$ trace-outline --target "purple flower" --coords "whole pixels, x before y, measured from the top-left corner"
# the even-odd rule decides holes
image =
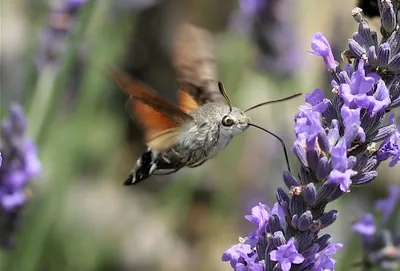
[[[343,139],[338,142],[336,146],[332,148],[331,153],[331,158],[332,168],[342,172],[346,172],[344,171],[348,169],[348,167],[347,150],[346,143],[345,139]]]
[[[333,55],[332,50],[327,39],[324,37],[322,33],[315,33],[312,38],[312,41],[311,46],[314,51],[309,53],[311,53],[322,57],[328,69],[333,70],[335,70],[338,65],[338,64],[334,59]]]
[[[256,68],[266,71],[271,75],[281,78],[287,78],[299,71],[300,61],[299,47],[297,46],[296,37],[297,32],[293,23],[293,19],[291,5],[291,1],[285,0],[239,0],[239,10],[233,14],[231,23],[233,28],[244,35],[252,39],[255,44],[258,48],[258,54],[255,60],[255,64]]]
[[[334,183],[339,184],[341,190],[344,192],[348,191],[352,182],[351,177],[358,173],[348,168],[347,148],[345,139],[344,138],[332,149],[331,154],[331,162],[333,170],[331,172],[327,181],[327,183]]]
[[[295,126],[294,130],[297,137],[297,142],[300,144],[305,144],[310,149],[314,149],[315,147],[317,137],[321,134],[325,134],[324,128],[322,127],[320,117],[321,119],[321,114],[318,112],[310,111],[306,111],[298,115],[295,120]]]
[[[377,74],[371,73],[367,75],[364,69],[364,61],[360,60],[357,67],[356,71],[352,72],[351,77],[349,83],[341,83],[338,89],[339,94],[343,99],[344,103],[351,109],[358,108],[370,109],[371,116],[373,116],[384,109],[389,105],[391,101],[389,95],[389,91],[385,84]]]
[[[347,106],[343,105],[341,109],[341,114],[343,121],[343,122],[345,129],[345,134],[352,140],[357,136],[359,137],[361,142],[364,142],[366,137],[364,130],[361,125],[360,115],[361,109],[359,108],[351,109]]]
[[[383,220],[386,221],[392,213],[394,209],[400,202],[399,203],[400,197],[400,189],[398,186],[394,185],[390,185],[388,190],[389,194],[389,196],[385,199],[381,199],[376,201],[375,204],[375,209],[380,212],[381,212],[383,216]]]
[[[33,179],[39,176],[41,172],[41,164],[37,155],[37,149],[34,143],[26,134],[26,122],[24,114],[22,110],[17,104],[10,108],[10,118],[2,120],[2,131],[0,139],[0,151],[2,154],[2,164],[0,168],[0,217],[9,218],[13,220],[8,222],[8,225],[12,225],[14,220],[18,217],[17,213],[25,203],[27,199],[25,188],[28,183]],[[3,228],[0,225],[0,242],[4,245],[9,243],[8,238],[11,234],[9,231],[10,226]]]
[[[258,263],[258,256],[254,253],[249,244],[240,243],[235,245],[234,245],[223,253],[222,257],[222,261],[229,261],[233,269],[237,271],[263,271],[265,266],[261,263]]]
[[[383,82],[385,81],[380,80],[376,85],[376,89],[374,94],[372,96],[368,96],[369,103],[370,103],[369,107],[371,112],[371,116],[373,116],[377,113],[387,108],[391,101],[388,88],[387,88],[385,83]]]
[[[322,114],[326,109],[328,106],[329,100],[325,98],[325,97],[322,90],[317,88],[312,92],[308,94],[306,94],[305,99],[305,105],[301,105],[298,109],[302,112],[307,112],[311,111],[318,112]]]
[[[390,158],[392,158],[391,162],[389,163],[389,167],[392,167],[396,165],[400,160],[400,146],[399,148],[400,140],[400,122],[399,122],[396,127],[395,131],[389,135],[389,137],[383,141],[377,153],[377,159],[380,161],[384,161]],[[392,114],[389,119],[389,123],[393,125],[395,124],[394,115],[395,114]]]
[[[360,60],[357,70],[351,74],[351,80],[349,84],[341,84],[339,87],[339,94],[343,99],[346,105],[352,108],[369,108],[369,103],[367,95],[372,89],[375,83],[375,78],[371,76],[365,76],[364,61]]]
[[[363,236],[368,237],[372,236],[375,233],[376,229],[375,220],[372,214],[368,213],[354,224],[352,227],[352,229],[353,231],[358,233]]]
[[[289,271],[292,263],[296,264],[300,264],[304,261],[304,257],[300,253],[299,254],[295,245],[295,239],[292,237],[287,243],[278,247],[277,249],[270,252],[270,259],[273,261],[278,262],[278,266],[284,271]]]
[[[259,204],[251,209],[251,215],[246,215],[245,218],[256,225],[255,229],[250,233],[250,236],[259,236],[265,233],[265,227],[266,227],[271,216],[271,215],[275,215],[274,214],[283,219],[279,219],[283,222],[284,221],[283,217],[284,217],[283,213],[279,204],[275,203],[272,210],[266,205],[261,203],[259,203]]]
[[[311,271],[333,271],[337,261],[329,256],[332,255],[336,253],[339,248],[343,247],[343,245],[339,243],[335,243],[337,244],[332,244],[328,245],[328,247],[321,252],[316,255],[317,260],[315,262],[312,268],[311,267]]]
[[[234,268],[235,269],[238,264],[242,264],[244,260],[243,255],[245,255],[252,254],[253,252],[251,248],[248,244],[239,243],[234,245],[223,253],[222,257],[222,261],[229,261],[233,269]]]
[[[328,184],[331,183],[339,184],[340,190],[344,192],[348,191],[350,188],[351,183],[352,185],[351,177],[355,175],[356,173],[355,171],[351,170],[347,170],[343,172],[335,169],[333,170],[332,170],[327,181]]]

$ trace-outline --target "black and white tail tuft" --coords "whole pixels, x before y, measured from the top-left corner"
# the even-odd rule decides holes
[[[157,167],[157,166],[154,160],[153,153],[149,148],[145,153],[143,153],[141,157],[138,159],[137,164],[135,168],[131,173],[127,179],[125,180],[124,185],[131,185],[136,184],[148,178],[151,174]]]

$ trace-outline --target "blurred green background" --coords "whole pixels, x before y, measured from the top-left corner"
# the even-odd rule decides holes
[[[251,225],[242,218],[260,201],[272,206],[276,188],[282,186],[281,172],[285,169],[283,152],[275,139],[260,131],[251,129],[234,139],[229,147],[212,160],[195,169],[184,169],[173,175],[153,178],[136,186],[126,188],[122,184],[144,147],[141,132],[130,118],[126,97],[106,75],[104,70],[111,66],[123,69],[157,89],[167,98],[175,98],[175,82],[170,53],[176,28],[187,21],[201,27],[212,35],[215,43],[218,80],[223,82],[235,106],[245,109],[259,102],[300,92],[307,93],[320,86],[330,96],[329,75],[320,58],[308,54],[312,33],[323,32],[329,40],[338,60],[341,51],[346,48],[348,39],[357,27],[350,14],[356,1],[323,1],[315,0],[291,1],[274,11],[285,24],[286,28],[264,29],[263,35],[276,41],[278,49],[287,38],[293,49],[270,53],[273,59],[259,66],[258,60],[269,52],[250,34],[251,22],[236,0],[211,1],[181,0],[176,1],[138,0],[92,1],[32,1],[14,0],[1,2],[1,114],[5,115],[11,103],[18,102],[23,105],[29,121],[29,133],[37,142],[43,167],[42,177],[30,183],[34,195],[25,209],[15,248],[0,253],[0,270],[11,271],[57,270],[96,271],[122,270],[231,270],[230,264],[221,262],[221,253],[250,231]],[[387,184],[399,180],[400,168],[381,168],[380,176],[371,184],[355,190],[332,206],[340,211],[339,220],[325,231],[332,233],[334,242],[342,242],[346,245],[335,258],[339,261],[337,270],[344,270],[361,259],[358,241],[350,231],[350,225],[371,207],[374,199],[385,196]],[[289,148],[294,140],[293,118],[304,98],[300,98],[280,104],[261,108],[249,113],[254,122],[282,136]],[[290,73],[279,72],[282,58],[297,59],[296,63],[289,61]],[[295,158],[290,154],[292,169],[299,168]],[[80,8],[64,10],[67,4]]]

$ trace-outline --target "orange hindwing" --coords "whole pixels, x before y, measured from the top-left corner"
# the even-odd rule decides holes
[[[132,111],[135,117],[144,130],[146,142],[150,148],[158,150],[165,150],[175,144],[181,131],[182,127],[185,122],[194,120],[189,114],[199,106],[194,99],[186,92],[180,90],[179,97],[179,107],[170,103],[158,95],[149,87],[137,81],[132,79],[127,75],[121,72],[111,71],[111,75],[120,86],[131,98],[131,105]]]

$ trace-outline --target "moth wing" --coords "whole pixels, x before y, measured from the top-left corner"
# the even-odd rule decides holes
[[[199,105],[191,95],[184,90],[180,90],[179,93],[179,108],[184,112],[188,114],[192,112],[198,108],[199,106]]]
[[[111,71],[111,75],[120,86],[131,98],[131,108],[135,117],[144,130],[146,143],[151,148],[157,150],[164,150],[170,147],[177,142],[178,137],[181,132],[184,123],[194,120],[189,114],[189,108],[192,108],[193,104],[188,97],[183,95],[179,103],[182,104],[182,109],[170,103],[158,95],[151,89],[147,86],[131,78],[127,75],[121,72]]]
[[[154,134],[153,138],[149,139],[147,143],[148,147],[155,150],[162,151],[167,149],[171,147],[177,143],[179,135],[181,134],[181,129],[174,128],[170,128],[170,129],[165,130],[156,134]]]
[[[210,33],[206,30],[188,23],[183,23],[177,30],[174,43],[172,60],[174,69],[177,76],[177,81],[181,89],[191,95],[196,102],[200,105],[211,102],[224,101],[224,99],[221,95],[218,88],[217,73],[215,61],[215,51],[213,39]]]

